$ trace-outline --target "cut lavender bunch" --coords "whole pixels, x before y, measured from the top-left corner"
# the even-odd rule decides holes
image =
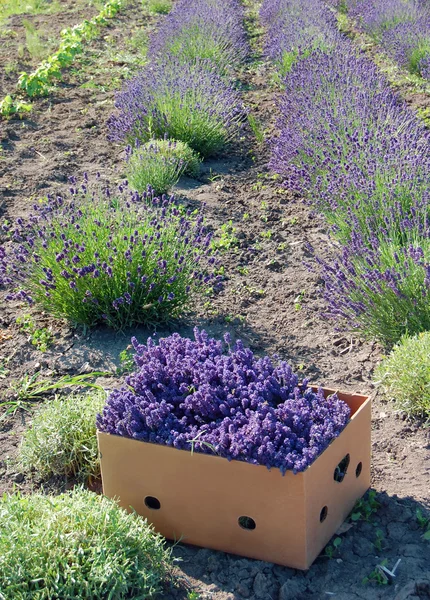
[[[125,140],[132,145],[137,140],[144,142],[152,138],[162,138],[166,137],[184,142],[203,157],[218,152],[237,132],[239,123],[245,118],[246,111],[237,92],[217,74],[211,62],[199,59],[192,64],[184,65],[176,58],[167,57],[164,62],[158,62],[147,68],[129,82],[124,90],[117,95],[116,102],[117,113],[111,116],[108,123],[110,140]]]
[[[156,198],[150,191],[141,195],[129,190],[126,181],[116,189],[91,186],[86,181],[78,188],[74,181],[69,196],[49,197],[47,203],[33,206],[34,212],[26,219],[17,219],[15,223],[3,229],[10,239],[0,249],[0,277],[2,283],[12,290],[9,297],[35,304],[53,316],[67,318],[78,324],[92,325],[101,322],[117,329],[136,324],[167,320],[181,313],[186,306],[192,293],[216,284],[216,278],[211,272],[213,261],[210,236],[204,227],[202,215],[192,216],[179,210],[172,198]]]
[[[288,470],[296,472],[305,470],[344,428],[350,416],[349,406],[334,395],[325,400],[322,390],[314,393],[305,380],[301,386],[290,366],[281,361],[276,367],[268,356],[259,359],[239,341],[232,347],[228,334],[224,338],[229,350],[224,353],[223,344],[195,328],[193,340],[175,334],[156,343],[150,338],[145,346],[133,339],[137,371],[126,379],[126,386],[112,392],[101,415],[97,419],[97,426],[100,431],[132,438],[138,440],[206,453],[280,469],[283,474]]]

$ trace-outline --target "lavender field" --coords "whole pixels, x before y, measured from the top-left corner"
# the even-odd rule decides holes
[[[1,68],[0,111],[0,497],[0,600],[115,599],[258,600],[383,599],[410,600],[430,598],[430,139],[430,7],[425,0],[100,0],[86,3],[4,0],[0,7]],[[354,411],[335,392],[327,397],[322,388],[368,395],[372,398],[371,486],[307,571],[235,555],[165,539],[133,508],[129,513],[104,495],[96,431],[191,452],[298,476],[312,468],[330,445],[347,432]],[[360,477],[362,464],[352,464],[348,453],[333,469],[336,486]],[[142,504],[163,514],[164,498],[149,492]],[[237,514],[237,524],[251,536],[260,523]],[[321,524],[333,507],[320,507],[317,497],[311,498]],[[224,514],[221,506],[208,525],[215,527]],[[266,512],[278,501],[267,489]],[[180,482],[170,482],[180,502]]]

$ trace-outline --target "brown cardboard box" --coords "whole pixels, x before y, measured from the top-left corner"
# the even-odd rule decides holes
[[[190,452],[98,432],[104,495],[117,498],[123,508],[132,508],[154,525],[155,529],[167,538],[300,569],[307,569],[312,563],[351,511],[356,500],[368,489],[370,482],[370,400],[365,396],[337,393],[351,407],[351,419],[343,431],[306,471],[296,474],[288,471],[283,477],[279,470],[209,455]],[[343,479],[338,473],[346,471],[335,467],[349,454],[349,464]],[[325,389],[326,396],[334,391]]]

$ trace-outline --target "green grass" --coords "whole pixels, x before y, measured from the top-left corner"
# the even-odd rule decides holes
[[[0,0],[0,25],[9,17],[14,15],[25,14],[33,15],[42,14],[53,14],[62,10],[61,4],[56,0],[51,1],[47,0]]]
[[[5,494],[0,502],[0,597],[4,600],[52,600],[56,599],[79,600],[124,600],[130,598],[137,600],[148,600],[161,590],[170,573],[171,565],[170,551],[164,548],[164,542],[143,519],[133,513],[129,515],[113,501],[83,489],[76,489],[72,492],[54,497],[37,494],[25,497],[17,493],[10,495]]]
[[[394,400],[396,407],[411,416],[429,418],[430,414],[430,332],[425,332],[412,337],[403,337],[399,343],[375,370],[375,381],[381,385],[385,396]]]
[[[46,478],[55,475],[70,477],[77,477],[84,481],[90,478],[97,478],[100,473],[96,434],[96,414],[102,410],[106,396],[104,392],[83,395],[71,395],[65,398],[58,397],[43,404],[33,418],[31,428],[25,431],[19,453],[19,461],[24,471],[35,471],[37,475]]]

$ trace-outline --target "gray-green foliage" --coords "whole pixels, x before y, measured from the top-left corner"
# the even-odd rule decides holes
[[[20,450],[20,461],[24,470],[35,470],[37,474],[43,477],[48,477],[53,475],[70,476],[76,476],[82,479],[99,476],[100,470],[96,434],[96,414],[101,411],[106,397],[104,392],[83,395],[71,395],[65,398],[57,397],[53,400],[44,403],[34,417],[31,427],[24,434]]]
[[[399,344],[395,346],[389,356],[384,359],[375,371],[375,377],[382,385],[385,395],[394,399],[398,408],[413,416],[424,417],[430,417],[430,332],[425,332],[412,337],[403,337]]]
[[[190,147],[184,142],[168,140],[152,140],[133,150],[129,149],[127,165],[127,177],[132,187],[140,192],[146,191],[149,184],[156,194],[166,194],[172,186],[176,184],[182,174],[186,173],[194,177],[199,173],[200,160]]]
[[[134,513],[129,514],[110,499],[82,489],[76,489],[72,492],[54,497],[36,494],[24,497],[17,493],[10,495],[5,494],[0,501],[0,599],[5,600],[97,600],[119,600],[130,598],[137,600],[147,600],[160,590],[169,573],[171,563],[170,552],[165,549],[163,541],[144,520]]]

